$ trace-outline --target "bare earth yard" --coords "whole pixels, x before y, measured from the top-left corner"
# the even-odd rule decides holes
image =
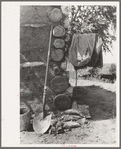
[[[44,136],[37,135],[34,131],[29,131],[31,132],[24,131],[20,133],[20,140],[21,144],[60,144],[60,146],[66,146],[66,144],[69,144],[76,148],[76,144],[116,144],[117,139],[116,138],[116,95],[115,91],[114,84],[110,83],[105,83],[96,81],[84,80],[78,80],[78,84],[76,85],[80,86],[81,92],[80,102],[82,103],[83,102],[88,105],[90,109],[91,119],[89,119],[87,123],[78,128],[73,128],[72,130],[65,133],[56,135],[56,136],[52,134],[51,135],[47,134],[42,135]],[[73,87],[75,84],[74,79],[70,79],[70,83]]]

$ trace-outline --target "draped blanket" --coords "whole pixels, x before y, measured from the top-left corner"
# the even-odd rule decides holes
[[[100,69],[103,65],[102,48],[102,39],[97,35],[99,34],[92,33],[90,34],[74,34],[72,40],[71,45],[69,51],[69,60],[74,67],[76,69],[80,69],[86,67],[86,66],[91,67],[100,67]]]

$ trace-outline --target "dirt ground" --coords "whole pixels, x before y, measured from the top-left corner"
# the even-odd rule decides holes
[[[20,143],[23,144],[60,144],[61,147],[66,147],[70,146],[65,144],[70,144],[71,147],[76,147],[76,144],[116,144],[116,95],[114,85],[110,83],[105,83],[96,81],[84,80],[78,80],[78,84],[76,85],[80,86],[81,94],[80,99],[78,99],[78,104],[83,104],[83,103],[89,106],[89,110],[91,115],[91,119],[88,119],[88,123],[84,124],[77,128],[73,128],[72,130],[65,133],[56,135],[52,134],[51,135],[47,134],[45,134],[42,136],[38,135],[32,130],[28,132],[29,131],[24,131],[20,133]],[[70,79],[70,83],[73,87],[75,84],[74,79]]]

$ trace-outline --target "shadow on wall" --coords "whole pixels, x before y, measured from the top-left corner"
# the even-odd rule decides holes
[[[76,98],[77,102],[77,103],[82,105],[85,104],[89,106],[89,110],[91,115],[91,119],[94,120],[103,120],[113,118],[116,116],[116,94],[101,88],[98,86],[82,86],[84,87],[79,86],[74,88],[74,93],[73,95],[75,100]]]

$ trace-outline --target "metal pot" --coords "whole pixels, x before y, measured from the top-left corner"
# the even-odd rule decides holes
[[[25,131],[29,129],[30,125],[31,112],[30,111],[28,108],[20,108],[20,131]]]

